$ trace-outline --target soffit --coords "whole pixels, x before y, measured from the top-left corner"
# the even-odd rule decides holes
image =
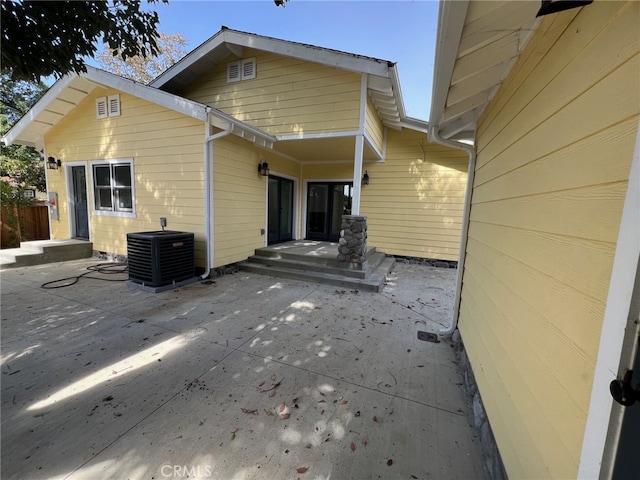
[[[441,2],[440,8],[432,109],[430,123],[438,126],[440,135],[445,139],[474,141],[477,119],[495,94],[537,26],[536,14],[540,7],[540,1],[482,1],[472,0],[467,2]]]
[[[17,124],[4,137],[8,143],[16,143],[35,147],[40,151],[43,147],[43,141],[44,135],[66,115],[88,96],[98,85],[83,77],[75,76],[62,79],[47,91],[41,100],[21,118]],[[14,128],[20,124],[24,128]]]
[[[307,139],[302,139],[279,141],[273,145],[273,150],[295,159],[301,162],[311,162],[315,163],[332,162],[353,162],[355,153],[355,136],[346,136],[344,137],[334,137]],[[371,147],[365,142],[363,153],[363,161],[378,161],[380,160]]]

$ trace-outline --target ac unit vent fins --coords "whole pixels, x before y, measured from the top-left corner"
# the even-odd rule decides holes
[[[194,234],[174,231],[152,231],[154,232],[127,233],[127,248],[129,279],[134,282],[151,287],[160,287],[191,278],[195,276],[194,250]]]

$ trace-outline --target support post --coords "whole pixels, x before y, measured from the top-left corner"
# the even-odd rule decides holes
[[[363,167],[364,136],[365,135],[357,135],[356,138],[354,162],[353,194],[352,203],[352,215],[360,215],[360,210],[361,186]]]

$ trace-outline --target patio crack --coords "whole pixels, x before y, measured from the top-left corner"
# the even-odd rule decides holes
[[[265,360],[268,360],[285,366],[340,382],[370,391],[380,393],[386,396],[402,400],[437,410],[442,412],[464,417],[468,416],[466,412],[457,410],[452,410],[435,405],[410,398],[401,395],[385,392],[377,388],[374,388],[341,378],[294,365],[275,359],[246,351],[239,348],[235,349],[240,353]],[[224,359],[228,358],[229,354]]]

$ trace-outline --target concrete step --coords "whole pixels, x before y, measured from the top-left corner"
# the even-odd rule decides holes
[[[369,273],[363,278],[359,278],[348,276],[344,274],[329,273],[321,271],[317,268],[307,269],[302,268],[300,265],[294,267],[289,263],[285,264],[289,266],[275,265],[270,265],[248,261],[240,264],[240,269],[244,271],[281,278],[313,282],[316,283],[366,291],[380,292],[384,286],[385,281],[388,274],[396,263],[394,257],[385,257],[383,253],[382,256],[382,260],[374,270],[368,270]]]
[[[271,259],[284,260],[303,262],[343,269],[348,268],[354,270],[361,270],[357,264],[346,264],[337,260],[337,246],[334,252],[324,252],[321,254],[316,254],[312,251],[303,253],[298,253],[294,251],[280,250],[269,247],[257,249],[254,256],[257,256]],[[366,254],[368,260],[377,253],[376,247],[369,247]]]
[[[74,260],[84,258],[90,258],[93,254],[93,250],[92,243],[87,241],[71,239],[62,239],[58,240],[42,240],[25,242],[21,242],[20,248],[6,249],[0,250],[0,270],[4,269],[13,268]]]
[[[362,279],[366,278],[367,275],[375,271],[385,258],[385,254],[379,252],[367,253],[367,261],[362,270],[358,266],[344,263],[336,260],[324,259],[319,259],[309,256],[288,254],[283,257],[271,255],[258,254],[249,257],[248,262],[256,264],[261,264],[270,267],[274,267],[306,271],[311,271]]]

